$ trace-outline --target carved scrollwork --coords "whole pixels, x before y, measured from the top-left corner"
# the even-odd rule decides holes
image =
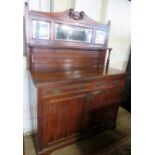
[[[76,12],[72,9],[70,9],[69,12],[69,17],[75,20],[82,20],[84,17],[84,12],[83,11],[79,12]]]

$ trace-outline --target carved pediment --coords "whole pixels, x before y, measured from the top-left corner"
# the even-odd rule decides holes
[[[55,19],[65,20],[66,22],[66,20],[70,21],[74,20],[72,21],[78,21],[76,22],[81,23],[93,26],[94,24],[94,26],[105,27],[105,28],[110,25],[110,22],[105,24],[98,22],[92,19],[83,11],[80,12],[74,11],[75,10],[71,8],[71,9],[61,12],[47,12],[35,11],[33,10],[29,11],[29,15],[43,17]]]
[[[73,9],[69,9],[69,17],[73,19],[74,20],[82,20],[84,17],[84,12],[83,11],[79,12],[74,11]]]

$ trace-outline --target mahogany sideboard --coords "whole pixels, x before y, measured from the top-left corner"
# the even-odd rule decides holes
[[[51,13],[36,11],[29,11],[27,6],[26,8],[25,16],[26,48],[26,52],[30,84],[30,100],[32,111],[32,118],[37,118],[37,120],[33,119],[33,123],[35,130],[35,137],[36,147],[38,155],[47,155],[53,151],[86,137],[102,131],[106,129],[114,129],[116,124],[117,113],[126,74],[125,72],[109,67],[109,61],[111,49],[108,46],[109,31],[110,27],[110,22],[105,24],[99,23],[91,19],[83,12],[75,12],[72,8],[64,12],[55,13]]]

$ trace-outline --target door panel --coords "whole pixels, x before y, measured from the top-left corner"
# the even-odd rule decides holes
[[[114,121],[115,119],[116,114],[118,106],[117,102],[118,94],[118,89],[115,88],[107,90],[99,91],[94,92],[92,98],[89,111],[89,125],[90,127],[94,127],[101,124],[105,125],[109,123]]]
[[[82,131],[82,130],[85,126],[86,122],[86,108],[87,98],[87,94],[77,94],[69,97],[68,96],[62,100],[62,98],[59,100],[54,101],[56,102],[50,100],[46,101],[43,106],[44,120],[44,125],[45,125],[43,133],[44,140],[44,144],[48,144],[48,143],[56,141],[61,139],[67,137],[71,136]]]

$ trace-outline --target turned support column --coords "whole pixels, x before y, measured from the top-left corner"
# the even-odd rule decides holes
[[[110,60],[110,56],[112,48],[108,48],[107,51],[108,51],[108,55],[106,63],[106,67],[105,65],[106,69],[106,74],[108,71]]]

